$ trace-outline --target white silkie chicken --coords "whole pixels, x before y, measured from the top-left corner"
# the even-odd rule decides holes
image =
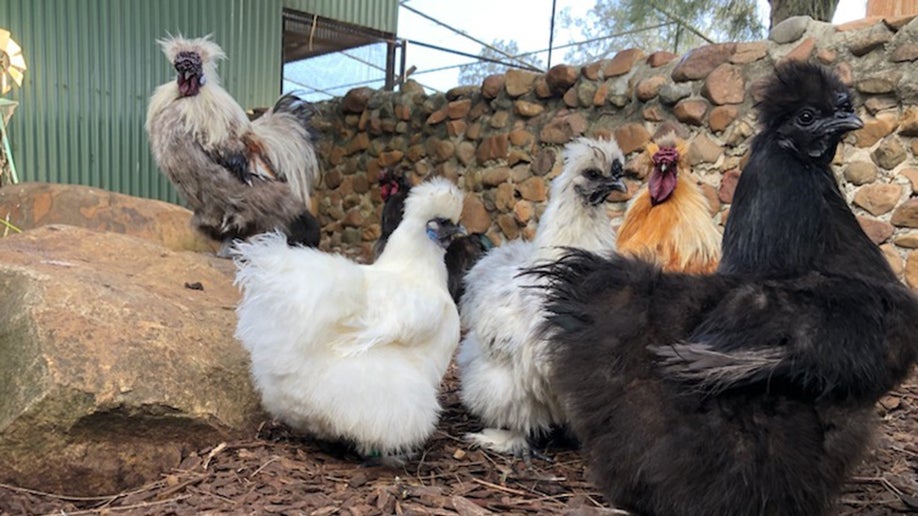
[[[540,220],[535,239],[529,243],[518,239],[492,250],[466,274],[466,290],[460,302],[462,324],[466,334],[460,345],[457,361],[461,383],[460,394],[463,404],[487,426],[482,432],[467,436],[476,444],[499,452],[529,455],[529,439],[567,422],[563,411],[548,380],[547,343],[540,335],[542,320],[542,289],[531,288],[537,281],[533,276],[518,276],[523,269],[560,257],[564,247],[581,248],[596,252],[612,251],[615,247],[615,234],[603,203],[612,190],[627,191],[622,179],[624,158],[615,140],[580,138],[567,145],[563,154],[565,162],[563,171],[552,183],[548,205]]]
[[[403,221],[390,237],[385,250],[373,265],[359,265],[344,257],[302,247],[288,247],[282,234],[271,233],[253,237],[249,243],[237,243],[237,283],[244,292],[239,305],[236,335],[250,353],[253,377],[266,411],[295,429],[325,440],[350,442],[364,457],[381,457],[383,462],[397,462],[424,443],[435,429],[440,411],[438,388],[460,338],[458,310],[448,291],[444,253],[452,238],[465,232],[458,223],[462,207],[462,192],[447,179],[437,178],[414,187],[406,201]]]

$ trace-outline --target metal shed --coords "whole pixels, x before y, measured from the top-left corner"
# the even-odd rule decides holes
[[[397,1],[248,0],[0,0],[0,26],[12,32],[12,36],[22,47],[28,67],[22,88],[15,88],[8,98],[21,102],[8,128],[20,180],[86,184],[124,193],[176,202],[176,193],[155,166],[149,151],[144,125],[148,97],[156,86],[172,79],[174,73],[155,42],[168,33],[190,36],[212,34],[230,58],[218,67],[224,85],[244,108],[268,107],[280,94],[282,59],[282,17],[285,8],[331,16],[355,23],[375,23],[394,32],[395,16],[381,17],[377,11],[381,4],[387,5],[389,13],[397,11]]]

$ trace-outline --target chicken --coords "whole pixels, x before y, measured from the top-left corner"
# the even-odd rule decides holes
[[[545,330],[552,342],[552,379],[583,448],[594,481],[612,504],[644,516],[824,515],[868,443],[874,403],[905,377],[918,352],[918,301],[894,276],[881,252],[863,232],[846,203],[829,165],[843,134],[863,125],[852,109],[850,93],[834,73],[813,64],[790,62],[778,66],[763,88],[759,105],[761,130],[753,139],[750,157],[738,185],[724,235],[722,260],[715,275],[666,273],[640,259],[573,251],[554,263],[528,271],[549,284]]]
[[[177,79],[157,87],[149,102],[146,125],[152,152],[158,166],[194,213],[192,222],[200,231],[223,244],[218,254],[227,257],[233,239],[245,239],[254,234],[280,229],[290,242],[316,246],[320,238],[320,226],[309,210],[310,198],[320,173],[309,129],[312,108],[294,95],[284,95],[270,110],[251,123],[240,105],[221,87],[215,61],[226,57],[221,48],[207,38],[187,39],[180,36],[160,41],[163,50],[177,72]]]
[[[449,246],[444,257],[448,273],[448,289],[453,300],[458,304],[465,291],[465,276],[472,267],[494,247],[493,241],[484,233],[472,233],[454,239]]]
[[[458,303],[464,291],[464,276],[474,263],[493,247],[493,242],[485,235],[481,233],[474,233],[455,238],[446,249],[445,259],[448,275],[448,289],[453,300]],[[384,169],[379,176],[381,196],[384,202],[381,220],[381,235],[374,245],[374,254],[377,258],[385,248],[388,238],[401,221],[405,200],[411,189],[410,183],[406,181],[404,175],[396,173],[390,169]]]
[[[456,306],[448,294],[444,252],[450,241],[464,230],[458,223],[462,205],[462,192],[446,179],[433,179],[414,188],[406,201],[403,221],[393,233],[384,252],[373,265],[359,265],[342,256],[326,254],[314,248],[288,247],[281,233],[267,233],[237,245],[237,283],[244,293],[237,309],[238,321],[236,335],[251,355],[252,374],[266,412],[295,429],[323,439],[352,443],[361,455],[397,461],[423,443],[435,429],[440,409],[438,398],[439,385],[459,340],[460,325]]]
[[[457,356],[461,400],[471,413],[479,417],[486,427],[483,431],[467,436],[476,444],[504,453],[512,453],[528,457],[531,451],[529,439],[543,436],[554,427],[567,421],[548,379],[547,343],[540,334],[543,295],[532,287],[532,278],[519,278],[520,271],[546,260],[555,259],[562,251],[561,246],[578,247],[595,251],[611,251],[615,246],[615,235],[603,202],[612,190],[627,190],[622,180],[624,158],[615,141],[580,138],[565,146],[563,172],[552,181],[549,202],[541,218],[533,242],[513,241],[491,251],[473,266],[466,276],[466,291],[460,302],[460,312],[465,333]]]
[[[682,159],[686,151],[684,143],[670,134],[663,138],[660,143],[649,143],[646,150],[653,164],[648,180],[647,188],[641,191],[632,201],[618,230],[617,248],[619,253],[638,256],[658,263],[666,272],[711,273],[716,269],[720,256],[721,236],[710,215],[707,201],[692,178],[687,162]]]
[[[380,171],[379,176],[380,195],[384,203],[380,222],[381,233],[373,248],[375,258],[379,257],[383,251],[389,237],[401,221],[405,202],[411,187],[403,173],[399,174],[391,169],[387,168]]]

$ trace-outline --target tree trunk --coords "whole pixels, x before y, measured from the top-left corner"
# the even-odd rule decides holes
[[[807,15],[816,20],[830,22],[840,0],[769,0],[771,8],[770,19],[770,29],[779,23],[784,20],[791,17],[801,15]]]

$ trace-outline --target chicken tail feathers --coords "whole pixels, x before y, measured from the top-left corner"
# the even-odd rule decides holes
[[[278,178],[287,182],[292,193],[308,206],[312,206],[310,198],[319,179],[320,170],[314,146],[315,137],[312,133],[311,119],[315,109],[307,102],[292,94],[286,94],[279,99],[272,108],[252,123],[252,130],[263,144],[267,159],[277,172]]]
[[[251,275],[259,268],[272,267],[277,265],[282,256],[278,251],[287,247],[287,240],[285,235],[278,231],[254,235],[249,241],[237,240],[230,251],[237,268],[236,284],[245,285]]]
[[[596,297],[603,292],[618,292],[628,287],[642,288],[639,285],[650,285],[659,272],[658,268],[652,264],[614,254],[608,257],[580,249],[566,247],[560,259],[532,267],[524,271],[521,275],[533,275],[542,280],[547,290],[545,308],[547,315],[543,331],[548,338],[558,330],[564,333],[575,332],[579,329],[588,330],[596,321],[591,306]],[[626,293],[626,298],[632,298],[631,293]]]
[[[347,326],[364,310],[364,278],[358,265],[342,256],[323,253],[315,249],[298,246],[289,246],[285,234],[276,231],[253,236],[246,242],[236,241],[233,257],[237,268],[235,283],[243,293],[237,308],[238,318],[236,336],[249,351],[259,350],[257,356],[273,362],[291,353],[311,352],[317,349],[327,349],[332,335],[354,332]],[[286,370],[297,365],[276,362],[276,367]]]
[[[310,138],[310,143],[314,143],[317,139],[317,135],[313,131],[311,120],[316,111],[315,107],[310,103],[302,99],[294,93],[287,93],[277,100],[271,111],[277,113],[287,113],[293,115],[296,119],[309,134]]]

